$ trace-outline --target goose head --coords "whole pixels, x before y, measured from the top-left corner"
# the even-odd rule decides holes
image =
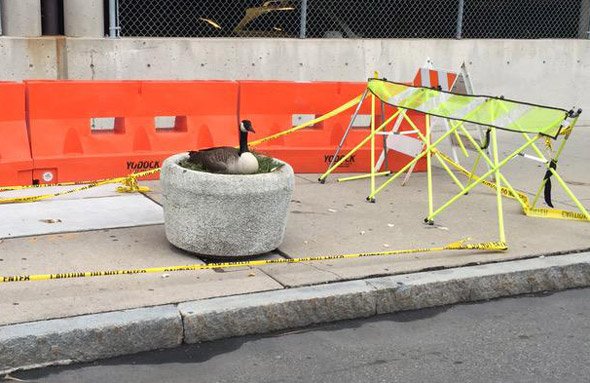
[[[250,120],[242,120],[240,123],[239,129],[241,134],[250,132],[255,133],[255,131],[252,126],[252,124]]]

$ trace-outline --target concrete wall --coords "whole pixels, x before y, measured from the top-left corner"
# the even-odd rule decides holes
[[[28,79],[53,79],[58,78],[58,53],[62,50],[57,48],[58,43],[58,39],[54,38],[37,38],[33,39],[25,38],[16,38],[0,37],[0,81],[10,81]],[[63,37],[61,40],[63,44]]]
[[[273,79],[310,81],[327,80],[362,81],[377,70],[390,80],[411,80],[417,68],[429,57],[441,68],[458,69],[462,62],[466,62],[477,92],[570,108],[576,106],[585,108],[581,122],[590,125],[590,40],[371,40],[325,39],[318,40],[278,39],[104,39],[43,38],[35,39],[0,38],[0,80],[20,80],[24,78],[123,79]]]

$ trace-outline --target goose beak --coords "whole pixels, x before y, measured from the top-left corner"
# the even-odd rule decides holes
[[[243,120],[241,123],[242,127],[247,131],[250,132],[255,133],[255,130],[253,129],[251,121],[247,120]]]

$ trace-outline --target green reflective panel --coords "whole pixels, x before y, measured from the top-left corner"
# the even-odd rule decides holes
[[[436,115],[446,116],[455,115],[455,113],[466,108],[473,100],[467,97],[460,95],[455,95],[453,94],[447,101],[436,106],[427,112]]]
[[[566,117],[567,112],[561,109],[527,104],[514,101],[482,96],[460,95],[427,88],[417,87],[375,79],[370,79],[368,86],[369,90],[384,102],[397,107],[415,110],[440,117],[468,122],[518,132],[548,135],[554,137],[558,134],[561,123]]]
[[[412,93],[410,96],[403,100],[402,104],[405,108],[412,109],[418,109],[422,105],[432,98],[437,96],[437,92],[431,92],[426,89],[417,89],[417,91]]]
[[[542,126],[544,127],[542,133],[551,136],[555,136],[559,133],[559,129],[563,120],[564,120],[565,116],[563,111],[543,108],[534,106],[536,107],[531,107],[531,110],[515,121],[507,126],[505,129],[525,131],[526,127]]]
[[[389,83],[382,81],[370,81],[368,86],[370,91],[383,101],[387,101],[391,98],[396,96],[402,92],[407,90],[409,88],[406,86],[401,84],[397,84]]]
[[[506,103],[500,100],[492,99],[485,99],[485,101],[479,106],[470,111],[463,117],[458,117],[460,118],[486,125],[492,125],[502,116],[506,115],[517,106],[517,104],[511,103]]]

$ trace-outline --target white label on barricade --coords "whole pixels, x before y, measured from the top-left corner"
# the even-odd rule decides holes
[[[154,122],[156,129],[174,129],[176,125],[176,121],[177,117],[175,116],[157,116],[154,118]]]
[[[116,121],[115,117],[97,117],[93,118],[90,118],[90,125],[91,131],[105,131],[114,130]]]
[[[316,114],[296,114],[292,115],[292,126],[297,126],[306,123],[315,119],[316,118]]]

